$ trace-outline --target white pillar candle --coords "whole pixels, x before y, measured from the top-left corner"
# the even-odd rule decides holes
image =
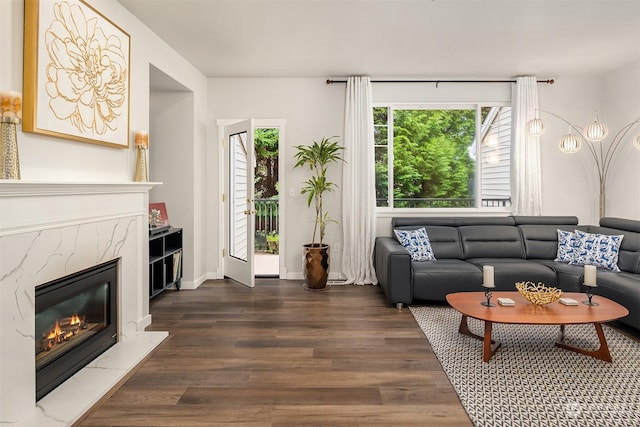
[[[486,265],[487,266],[483,266],[483,286],[488,287],[494,287],[494,266]]]
[[[593,286],[593,287],[597,286],[596,277],[596,266],[592,265],[585,265],[584,268],[584,285],[589,286]]]

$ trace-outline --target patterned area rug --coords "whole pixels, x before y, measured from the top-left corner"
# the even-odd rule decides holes
[[[425,334],[470,418],[477,427],[502,426],[508,427],[589,426],[640,426],[640,344],[607,326],[603,327],[613,360],[609,363],[555,347],[554,343],[559,333],[559,326],[517,325],[494,324],[492,338],[502,343],[488,364],[482,361],[482,341],[458,333],[461,315],[452,308],[444,306],[416,306],[409,309]],[[598,347],[598,341],[593,324],[583,325],[570,325],[566,327],[566,342],[586,348],[594,349]],[[483,322],[469,318],[469,327],[476,334],[483,335]]]

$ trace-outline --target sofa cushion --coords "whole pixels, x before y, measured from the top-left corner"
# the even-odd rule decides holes
[[[558,235],[557,230],[572,231],[577,228],[587,228],[577,226],[578,221],[576,217],[568,216],[538,217],[516,216],[515,219],[521,232],[524,244],[527,259],[544,259],[553,260],[557,257]]]
[[[436,259],[441,259],[445,258],[452,259],[463,259],[462,245],[461,245],[459,233],[456,227],[440,226],[434,226],[426,225],[425,228],[429,237]]]
[[[412,262],[413,288],[413,295],[415,299],[434,300],[445,300],[447,294],[455,292],[468,291],[481,291],[482,275],[482,270],[477,266],[462,260],[454,259],[440,259],[436,261],[416,262]]]
[[[409,251],[412,261],[423,261],[434,260],[436,259],[432,250],[426,230],[423,227],[415,230],[393,230],[399,242]]]
[[[534,262],[537,262],[554,270],[556,274],[556,286],[563,290],[565,292],[582,292],[580,285],[583,283],[584,267],[551,260],[537,259],[530,259]]]
[[[514,226],[486,225],[487,226],[478,225],[476,226],[463,226],[459,227],[459,231],[461,238],[465,259],[482,257],[499,258],[518,258],[525,259],[525,254],[524,247],[519,229]]]
[[[593,233],[612,234],[616,235],[621,234],[625,236],[620,247],[618,262],[618,267],[623,271],[640,274],[640,221],[636,221],[632,220],[615,218],[602,218],[600,222],[601,226],[590,226],[588,231]]]
[[[500,217],[393,217],[391,221],[391,225],[393,229],[398,228],[416,228],[428,225],[433,225],[457,227],[467,225],[515,225],[515,221],[513,217],[505,216]]]
[[[617,265],[620,247],[624,235],[612,235],[588,233],[577,230],[575,231],[576,241],[576,249],[572,263],[580,265],[595,265],[610,270],[618,272],[620,271]]]
[[[572,226],[578,224],[578,218],[575,216],[513,216],[516,225],[541,225],[562,226]]]
[[[496,290],[505,291],[516,291],[515,284],[517,282],[530,281],[536,283],[541,282],[548,286],[555,286],[557,280],[555,271],[551,268],[536,262],[522,259],[512,258],[474,258],[466,260],[476,265],[481,269],[486,265],[490,265],[494,266],[494,279]]]
[[[619,303],[624,306],[629,310],[630,314],[624,318],[620,319],[620,321],[637,329],[640,329],[640,275],[624,272],[619,273],[603,271],[598,271],[598,286],[594,291],[595,296],[593,301],[597,302],[597,295],[601,295]]]
[[[629,231],[637,233],[640,233],[640,221],[636,220],[626,219],[611,217],[604,217],[600,219],[599,223],[601,227],[606,228],[621,230]]]

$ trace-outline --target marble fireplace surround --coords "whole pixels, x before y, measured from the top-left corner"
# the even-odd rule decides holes
[[[150,321],[148,293],[148,192],[156,183],[73,183],[2,181],[0,185],[0,424],[23,426],[64,426],[73,424],[168,336],[166,332],[144,332]],[[38,402],[35,402],[35,351],[34,334],[35,310],[34,306],[36,286],[112,259],[120,259],[118,267],[118,343]]]

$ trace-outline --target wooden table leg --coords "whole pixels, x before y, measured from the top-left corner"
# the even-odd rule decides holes
[[[462,315],[461,321],[459,329],[459,333],[479,339],[484,339],[478,335],[473,333],[469,328],[467,322],[468,316],[464,315]]]
[[[501,344],[492,340],[491,338],[492,328],[492,322],[488,321],[485,321],[484,335],[483,346],[483,358],[484,362],[488,363],[491,358],[496,351],[500,346]]]
[[[467,320],[468,316],[462,314],[462,317],[459,329],[460,333],[483,341],[483,358],[484,362],[489,362],[492,356],[501,344],[491,339],[492,322],[485,321],[484,336],[481,336],[474,333],[469,329]]]
[[[608,362],[612,362],[612,359],[601,324],[599,323],[593,323],[597,333],[599,339],[600,347],[595,350],[590,350],[572,346],[563,342],[564,336],[561,336],[559,340],[554,344],[558,347],[568,350],[583,354]]]

